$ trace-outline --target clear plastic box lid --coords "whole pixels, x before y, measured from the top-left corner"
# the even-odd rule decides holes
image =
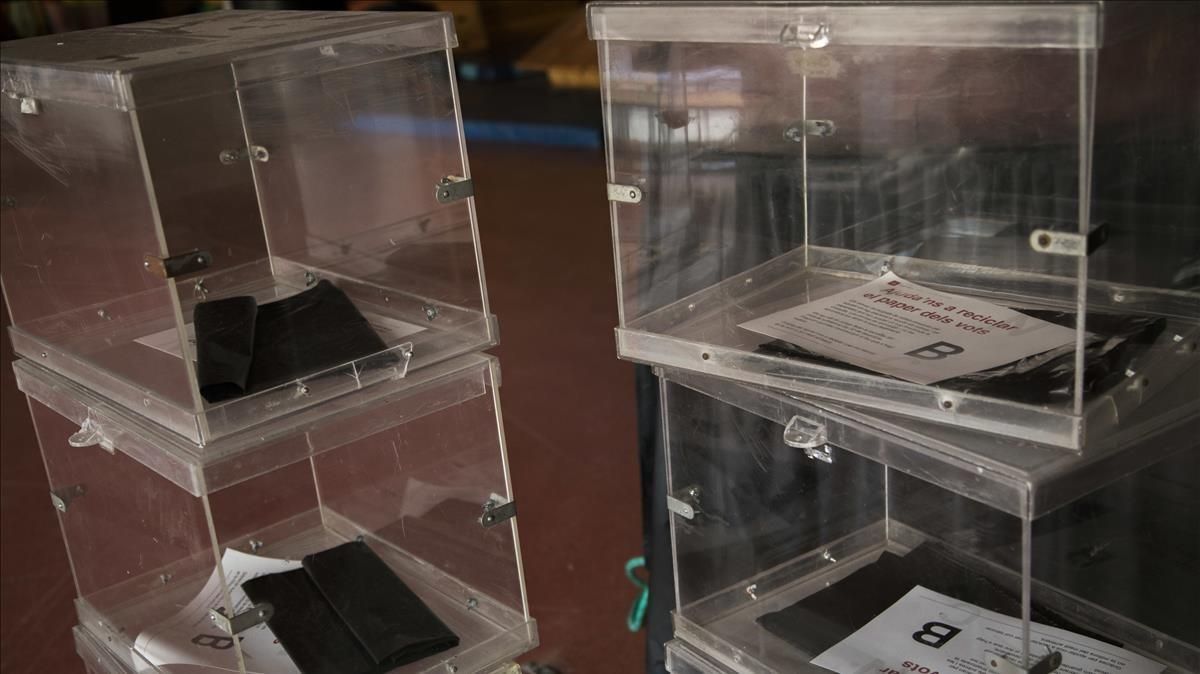
[[[1094,438],[1081,454],[1061,447],[909,418],[869,408],[853,407],[685,371],[663,369],[662,378],[777,423],[785,442],[800,449],[830,445],[859,455],[1014,516],[1032,519],[1045,514],[1127,474],[1200,441],[1200,368],[1185,372],[1156,399],[1123,418],[1103,438]]]
[[[476,398],[499,386],[499,369],[495,357],[470,354],[434,365],[405,378],[391,380],[273,420],[249,430],[231,434],[201,448],[60,375],[22,359],[13,364],[19,390],[80,427],[69,439],[73,446],[120,451],[195,497],[225,488],[398,423]]]
[[[19,40],[4,45],[1,85],[5,94],[47,100],[84,103],[127,110],[183,98],[191,98],[263,82],[331,70],[383,59],[457,47],[452,18],[448,13],[391,12],[383,13],[364,12],[344,13],[297,11],[226,10]]]
[[[960,47],[1093,48],[1100,42],[1100,2],[1024,3],[863,3],[825,4],[818,2],[641,2],[592,2],[588,9],[589,36],[594,40],[668,42],[772,44],[821,47],[834,34],[838,44]]]

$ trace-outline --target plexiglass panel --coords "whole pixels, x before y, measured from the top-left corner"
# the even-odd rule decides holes
[[[532,648],[538,638],[526,604],[516,525],[506,507],[513,502],[500,423],[495,360],[474,356],[454,368],[439,365],[423,372],[443,371],[437,378],[418,376],[406,386],[317,419],[292,419],[291,431],[275,438],[267,428],[261,445],[237,447],[238,435],[213,446],[217,469],[192,464],[202,491],[192,494],[175,473],[165,478],[148,465],[146,443],[160,441],[158,452],[181,454],[186,444],[147,435],[136,421],[122,429],[122,417],[103,417],[103,427],[79,428],[77,422],[34,400],[34,415],[77,584],[81,626],[104,644],[110,657],[146,672],[169,671],[195,652],[171,652],[172,630],[186,631],[184,642],[210,644],[218,660],[189,661],[246,672],[279,672],[262,625],[248,627],[236,641],[221,631],[195,602],[219,600],[229,616],[259,610],[241,587],[256,575],[255,566],[296,562],[355,540],[365,542],[374,553],[456,637],[458,643],[388,671],[404,672],[485,671]],[[72,407],[49,392],[69,389],[32,386],[33,378],[58,378],[42,369],[23,373],[22,385],[75,417]],[[220,485],[203,489],[209,476]],[[92,431],[104,437],[93,447]]]
[[[1101,6],[1096,3],[927,7],[902,3],[847,6],[806,3],[691,6],[677,3],[597,4],[590,9],[591,30],[600,50],[610,183],[639,188],[639,199],[615,198],[611,207],[621,318],[617,344],[622,356],[1077,449],[1109,427],[1112,408],[1125,413],[1146,401],[1196,358],[1200,306],[1194,271],[1200,250],[1195,168],[1182,158],[1200,137],[1200,81],[1174,63],[1188,62],[1186,44],[1200,34],[1200,11],[1168,2],[1103,9],[1106,33],[1100,31]],[[1053,351],[1053,376],[1033,375],[1017,388],[964,386],[953,379],[918,385],[777,342],[741,324],[860,286],[889,272],[915,283],[1022,311],[1074,330],[1076,339]],[[1146,386],[1128,388],[1125,371],[1146,375]]]
[[[997,625],[1012,637],[1006,647],[982,639],[968,653],[982,664],[996,654],[1033,665],[1045,656],[1047,643],[1065,655],[1064,667],[1083,665],[1046,626],[1096,640],[1104,649],[1120,648],[1178,671],[1194,670],[1200,647],[1187,599],[1200,589],[1188,570],[1195,562],[1196,529],[1191,514],[1200,504],[1192,489],[1200,419],[1194,414],[1184,426],[1128,443],[1119,451],[1135,463],[1106,460],[1098,470],[1067,451],[1060,454],[1028,472],[968,453],[968,437],[957,456],[946,456],[940,471],[937,449],[917,450],[909,440],[881,433],[855,433],[855,422],[824,414],[798,401],[789,409],[785,399],[706,377],[668,373],[662,384],[678,606],[675,615],[676,637],[719,665],[702,671],[771,672],[829,671],[814,662],[918,587],[1000,616]],[[1082,481],[1066,504],[1040,511],[1013,510],[996,495],[1024,481],[1027,504],[1039,500],[1044,485],[1060,485],[1066,474]],[[1171,553],[1156,552],[1152,537],[1182,541]],[[962,461],[977,461],[974,470],[960,471]],[[924,618],[908,632],[921,632]]]
[[[157,22],[147,31],[120,26],[5,45],[3,283],[13,314],[15,349],[200,445],[270,419],[407,372],[437,362],[494,344],[497,336],[486,297],[452,64],[453,30],[446,14],[219,12]],[[192,46],[175,52],[156,36],[165,30]],[[77,70],[93,74],[92,84],[78,82]]]

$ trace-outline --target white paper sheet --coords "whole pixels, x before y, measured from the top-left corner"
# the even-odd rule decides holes
[[[813,660],[813,664],[844,674],[989,674],[988,660],[1007,655],[1016,663],[1021,644],[1021,621],[917,586],[901,599],[857,631]],[[1062,653],[1063,661],[1056,674],[1160,674],[1166,667],[1144,657],[1100,641],[1057,628],[1030,623],[1031,652],[1035,655],[1048,653],[1048,648]]]
[[[230,637],[213,624],[207,610],[224,606],[218,574],[216,568],[199,594],[177,614],[138,635],[134,648],[139,673],[153,671],[147,664],[163,667],[167,671],[192,671],[187,666],[204,666],[220,671],[237,671],[237,661]],[[242,582],[261,576],[300,568],[302,562],[261,557],[227,549],[222,557],[222,564],[235,612],[240,613],[250,608],[251,602],[241,588]],[[264,622],[238,635],[247,671],[259,674],[300,674],[298,670]]]
[[[859,287],[743,323],[739,327],[794,344],[814,353],[916,383],[927,384],[995,367],[1072,343],[1076,331],[977,299],[941,292],[908,282],[891,273]]]

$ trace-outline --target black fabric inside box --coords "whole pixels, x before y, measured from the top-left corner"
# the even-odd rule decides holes
[[[275,636],[303,674],[370,674],[381,673],[456,647],[460,640],[364,542],[351,542],[303,558],[302,569],[263,576],[244,582],[242,588],[254,603],[269,602],[275,609],[268,623]]]
[[[208,402],[214,403],[258,392],[383,351],[387,347],[354,304],[342,291],[327,280],[321,280],[312,288],[275,302],[259,305],[250,297],[233,297],[196,304],[193,315],[196,333],[198,383],[201,394]]]
[[[1041,405],[1070,402],[1073,394],[1075,379],[1075,347],[1071,345],[1001,366],[937,382],[938,388]],[[1128,366],[1151,346],[1164,330],[1167,322],[1163,319],[1096,313],[1089,313],[1086,320],[1088,335],[1085,348],[1084,397],[1088,398],[1104,392],[1121,381]],[[853,371],[888,376],[817,354],[782,340],[772,340],[757,347],[756,353],[810,361]],[[1024,314],[1055,324],[1074,328],[1075,313],[1023,309]]]

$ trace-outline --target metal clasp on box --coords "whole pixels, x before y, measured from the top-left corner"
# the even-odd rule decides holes
[[[666,496],[668,510],[686,519],[690,520],[694,519],[699,509],[699,501],[701,493],[699,486],[688,486],[673,493]]]
[[[826,23],[810,24],[806,23],[786,24],[780,32],[780,42],[785,45],[799,47],[805,49],[820,49],[830,44],[830,26]]]
[[[1090,255],[1107,241],[1109,234],[1109,228],[1107,223],[1099,223],[1091,228],[1087,235],[1075,233],[1056,231],[1044,229],[1037,229],[1032,232],[1029,239],[1030,245],[1033,250],[1041,253],[1075,257],[1085,257]]]
[[[1028,668],[1018,665],[1002,655],[990,652],[985,654],[989,670],[994,674],[1049,674],[1057,669],[1062,663],[1062,654],[1047,647],[1045,656],[1040,659]]]
[[[828,463],[833,463],[832,450],[828,445],[826,429],[823,423],[797,415],[790,419],[783,432],[783,440],[785,444],[791,447],[802,449],[808,458]]]
[[[86,487],[82,484],[77,484],[51,491],[51,501],[55,509],[63,513],[67,512],[71,502],[80,497],[86,494]]]
[[[607,183],[607,189],[608,199],[612,201],[635,204],[640,203],[643,197],[643,192],[638,186],[612,183]]]
[[[515,502],[493,493],[488,500],[483,505],[483,512],[479,520],[481,525],[485,528],[490,528],[498,525],[516,516],[517,511]]]
[[[473,196],[473,183],[471,179],[455,175],[448,175],[443,177],[435,187],[435,194],[436,198],[439,203],[448,203],[468,197]]]
[[[204,269],[210,266],[212,262],[212,255],[206,251],[195,249],[185,253],[164,258],[151,255],[145,255],[143,265],[146,270],[159,277],[165,279],[172,278]]]
[[[269,161],[270,155],[269,150],[263,146],[257,145],[251,145],[246,148],[234,148],[221,150],[218,157],[220,162],[226,165],[230,165],[246,159],[251,159],[257,162],[264,163]]]
[[[209,619],[220,629],[231,636],[236,635],[268,620],[273,616],[274,610],[272,605],[266,601],[253,606],[248,610],[230,617],[226,615],[224,608],[212,608],[208,610]]]

